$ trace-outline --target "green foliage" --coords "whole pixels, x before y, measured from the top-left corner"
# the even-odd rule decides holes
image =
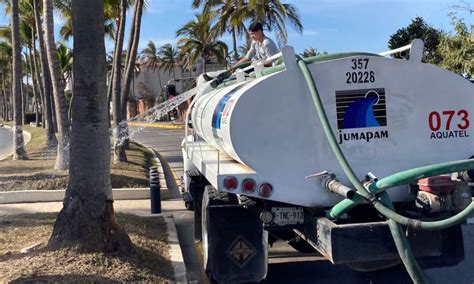
[[[389,38],[388,45],[389,49],[395,49],[409,44],[415,39],[422,39],[425,45],[425,49],[423,61],[434,64],[438,64],[442,61],[442,57],[437,50],[442,32],[432,27],[426,23],[422,17],[417,17],[406,27],[400,29]],[[399,55],[395,56],[399,58]]]
[[[170,74],[173,73],[173,77],[175,77],[175,67],[179,65],[178,50],[175,48],[169,43],[168,43],[159,48],[158,54],[162,62],[162,68]]]
[[[473,31],[469,29],[464,21],[455,17],[454,15],[451,15],[452,19],[452,24],[454,28],[454,34],[443,34],[441,38],[438,50],[442,55],[443,59],[440,65],[445,68],[459,74],[462,74],[468,77],[472,77],[474,74],[474,42],[471,36]]]
[[[305,49],[300,55],[305,58],[328,54],[326,51],[322,52],[322,53],[320,52],[316,49],[312,47]]]
[[[187,68],[195,64],[198,58],[201,57],[204,59],[204,67],[208,59],[215,58],[217,62],[222,64],[226,63],[226,59],[228,50],[227,45],[223,42],[217,39],[219,35],[215,26],[210,25],[212,20],[209,14],[203,13],[195,15],[195,20],[190,21],[177,31],[176,36],[181,37],[178,41],[179,48],[181,49],[181,53],[186,54],[187,58],[185,64]]]

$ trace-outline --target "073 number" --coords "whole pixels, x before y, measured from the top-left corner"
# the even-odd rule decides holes
[[[451,129],[453,117],[455,116],[459,118],[460,122],[456,124],[457,128],[461,130],[464,130],[468,128],[470,124],[468,111],[463,109],[458,111],[450,110],[442,111],[441,113],[437,111],[432,111],[429,115],[428,120],[429,126],[432,131],[439,131],[443,125],[442,121],[445,120],[444,126],[445,126],[443,130],[449,130]]]

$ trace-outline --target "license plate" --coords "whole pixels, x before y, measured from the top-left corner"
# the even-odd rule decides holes
[[[304,215],[303,208],[301,207],[273,207],[272,209],[273,219],[273,223],[277,224],[278,225],[289,225],[302,224],[304,221]]]

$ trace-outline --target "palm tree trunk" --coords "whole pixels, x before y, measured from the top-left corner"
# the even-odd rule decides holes
[[[46,128],[47,138],[46,144],[49,149],[56,147],[58,142],[55,133],[55,125],[53,121],[53,115],[52,106],[53,102],[51,98],[51,82],[48,65],[43,34],[43,30],[41,24],[40,7],[39,1],[33,1],[34,5],[35,21],[35,27],[37,32],[40,55],[40,61],[43,84],[44,104],[43,104]]]
[[[34,99],[33,108],[35,112],[35,121],[36,125],[39,125],[39,113],[38,94],[37,87],[34,69],[33,64],[34,60],[33,59],[32,47],[30,45],[29,50],[29,56],[28,56],[30,64],[29,63],[32,82],[33,95]]]
[[[128,97],[130,90],[132,78],[134,75],[134,69],[140,35],[141,21],[143,10],[144,0],[136,0],[135,7],[135,11],[130,34],[129,42],[126,59],[125,74],[123,80],[121,89],[120,102],[122,119],[121,124],[121,128],[119,132],[119,142],[115,151],[124,152],[128,144],[128,126],[126,122],[127,117],[127,105]],[[117,154],[115,156],[117,159]]]
[[[72,111],[74,119],[72,125],[69,181],[64,200],[62,209],[57,218],[49,243],[50,248],[57,248],[66,247],[86,251],[117,253],[124,255],[132,254],[134,250],[130,239],[127,234],[117,223],[115,218],[110,177],[110,139],[108,133],[106,71],[104,36],[104,17],[103,2],[95,0],[73,0],[74,34],[74,80],[73,89],[74,97]]]
[[[128,95],[130,91],[131,83],[134,72],[135,63],[138,47],[140,35],[141,21],[143,10],[144,0],[136,0],[135,13],[133,21],[132,30],[130,34],[129,48],[127,54],[127,58],[126,60],[127,64],[125,70],[124,83],[122,87],[121,94],[121,98],[122,114],[126,114],[126,106]]]
[[[113,64],[113,82],[112,86],[113,116],[114,140],[114,162],[127,161],[127,158],[124,145],[122,140],[124,135],[123,134],[124,129],[123,128],[124,124],[121,123],[123,119],[122,114],[121,97],[122,73],[121,75],[122,65],[121,61],[125,30],[126,16],[126,0],[121,0],[120,10],[121,12],[118,20],[118,24],[116,42]]]
[[[5,88],[4,75],[5,74],[1,73],[2,79],[2,89],[1,94],[2,92],[2,118],[4,121],[8,121],[7,112],[7,101]]]
[[[232,36],[233,45],[234,53],[233,51],[234,55],[234,59],[237,63],[238,59],[237,44],[237,42],[235,29],[234,26],[231,30]]]
[[[4,100],[3,113],[3,117],[5,121],[8,121],[9,119],[9,115],[8,108],[9,102],[6,88],[5,79],[5,74],[3,73],[1,74],[2,78],[2,92]]]
[[[33,29],[33,39],[32,37],[33,45],[33,64],[35,76],[36,77],[37,89],[39,96],[37,103],[41,110],[41,122],[42,128],[45,128],[45,105],[44,92],[43,85],[39,70],[38,63],[36,55],[36,47],[35,49],[36,44],[35,29]]]
[[[18,0],[11,0],[11,28],[12,34],[13,62],[12,61],[13,69],[13,76],[12,80],[13,82],[12,86],[14,98],[13,102],[14,110],[14,126],[13,145],[14,147],[13,160],[23,160],[27,158],[23,136],[22,121],[21,86],[22,81],[21,58],[21,51],[19,29],[19,17]]]
[[[64,83],[61,78],[61,72],[54,37],[53,3],[52,0],[43,0],[44,23],[45,39],[45,43],[47,54],[50,73],[52,81],[54,102],[55,102],[55,110],[58,129],[58,148],[55,166],[54,168],[58,170],[64,170],[68,168],[69,160],[69,147],[70,123],[68,117],[68,105],[64,93]]]

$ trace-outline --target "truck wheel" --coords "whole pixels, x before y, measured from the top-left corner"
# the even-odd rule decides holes
[[[265,277],[267,270],[267,240],[266,235],[263,230],[263,225],[259,218],[260,211],[256,208],[257,206],[237,204],[233,201],[232,195],[217,191],[213,186],[206,186],[203,194],[201,211],[202,219],[201,227],[202,231],[203,261],[203,267],[210,280],[224,283],[231,282],[259,282]]]

